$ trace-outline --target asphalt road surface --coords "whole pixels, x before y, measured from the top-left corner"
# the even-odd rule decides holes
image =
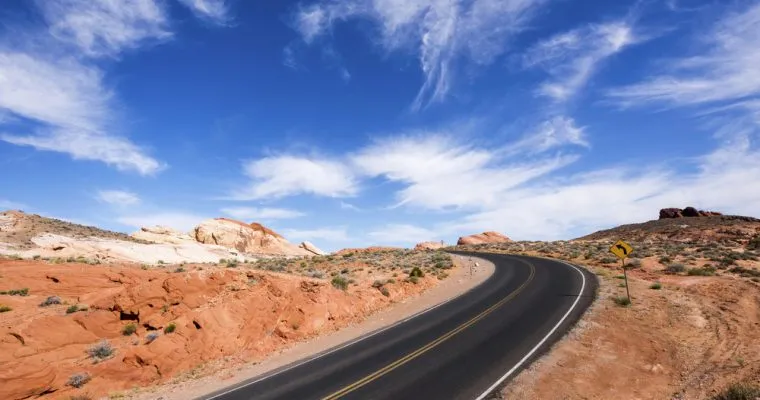
[[[544,352],[572,326],[592,302],[596,292],[597,282],[593,274],[566,263],[547,259],[506,255],[471,253],[495,263],[495,273],[479,286],[459,297],[394,326],[370,334],[350,344],[341,346],[318,355],[307,361],[301,361],[202,398],[208,400],[286,399],[291,400],[324,399],[489,399],[506,382]]]

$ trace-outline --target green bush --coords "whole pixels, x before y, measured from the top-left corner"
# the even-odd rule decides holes
[[[95,345],[89,348],[87,352],[93,358],[98,361],[103,360],[109,357],[113,354],[114,350],[110,344],[107,340],[103,339],[102,341]]]
[[[655,290],[660,290],[662,287],[661,283],[657,282],[656,282],[649,286],[651,287],[648,288]]]
[[[164,333],[168,334],[174,332],[176,329],[176,324],[172,322],[173,323],[169,323],[164,329]]]
[[[391,296],[390,295],[390,293],[388,289],[384,287],[382,287],[378,290],[380,290],[381,294],[387,297]]]
[[[83,311],[87,309],[86,307],[81,307],[78,305],[71,305],[66,309],[66,313],[69,314],[79,311]]]
[[[686,269],[684,265],[682,264],[670,264],[665,268],[665,272],[668,273],[673,273],[673,274],[677,273],[681,273],[685,271]]]
[[[424,272],[418,267],[413,267],[409,274],[410,277],[414,277],[419,278],[424,277]]]
[[[373,288],[378,288],[378,289],[384,286],[384,282],[380,280],[375,280],[372,285]]]
[[[411,283],[416,284],[418,283],[419,279],[417,276],[411,276],[408,278]]]
[[[347,290],[348,286],[348,282],[344,277],[340,276],[336,276],[331,280],[331,284],[335,287],[342,290]]]
[[[662,264],[668,264],[672,262],[672,260],[669,256],[665,255],[663,256],[661,256],[658,261]]]
[[[10,306],[2,305],[0,303],[0,313],[2,313],[12,311],[12,308]]]
[[[715,269],[711,267],[704,267],[700,268],[690,268],[687,272],[689,276],[711,276],[715,275]]]
[[[714,400],[754,400],[760,397],[760,387],[752,386],[748,384],[740,384],[732,384],[723,391],[711,398]]]
[[[627,296],[617,296],[612,298],[614,299],[613,300],[618,306],[625,307],[629,306],[631,303]]]
[[[79,388],[83,386],[92,379],[88,373],[84,372],[85,373],[78,373],[71,376],[70,377],[67,382],[67,385],[75,388]]]
[[[6,291],[0,291],[0,295],[23,296],[21,297],[28,296],[29,290],[28,288],[23,288],[21,289],[14,289]]]
[[[128,323],[130,324],[125,325],[122,330],[122,334],[125,336],[129,336],[135,333],[137,329],[137,328],[136,324],[132,323]]]
[[[757,235],[748,241],[749,242],[746,247],[747,249],[752,250],[760,250],[760,234]]]

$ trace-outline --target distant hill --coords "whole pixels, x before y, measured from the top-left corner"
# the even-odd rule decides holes
[[[667,240],[682,242],[722,242],[730,244],[732,242],[738,245],[743,245],[751,238],[760,232],[760,219],[751,217],[741,216],[721,215],[717,216],[705,216],[686,218],[667,218],[640,223],[623,225],[610,229],[598,231],[588,235],[574,239],[583,241],[594,240],[615,240],[620,239],[643,242],[650,242]]]

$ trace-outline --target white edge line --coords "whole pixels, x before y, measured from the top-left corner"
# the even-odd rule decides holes
[[[483,400],[495,389],[511,375],[529,358],[539,349],[567,318],[577,305],[585,289],[586,279],[582,271],[574,265],[560,261],[561,263],[569,266],[575,269],[582,276],[582,285],[578,296],[572,305],[563,316],[560,320],[542,340],[534,347],[508,371],[493,384],[488,389],[474,400]]]
[[[466,293],[474,289],[484,282],[481,283],[457,296],[423,310],[385,327],[377,330],[367,335],[358,338],[331,349],[314,357],[305,359],[298,363],[270,374],[261,377],[253,381],[237,386],[235,386],[223,392],[210,397],[199,397],[199,399],[210,400],[216,399],[230,393],[273,377],[298,367],[305,364],[316,360],[343,349],[357,343],[374,336],[417,317],[444,305],[460,297]]]

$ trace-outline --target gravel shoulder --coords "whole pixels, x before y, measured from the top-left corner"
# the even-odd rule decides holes
[[[157,386],[132,393],[130,398],[138,400],[159,399],[163,400],[188,399],[202,397],[230,386],[237,385],[249,380],[327,351],[342,344],[357,340],[377,330],[390,326],[452,299],[474,288],[491,276],[494,270],[494,264],[480,258],[452,255],[455,265],[450,276],[439,284],[417,296],[408,298],[386,309],[372,315],[360,323],[318,337],[308,341],[297,343],[257,363],[244,363],[233,369],[223,370],[208,376],[198,377],[190,375],[180,379],[175,383]]]

